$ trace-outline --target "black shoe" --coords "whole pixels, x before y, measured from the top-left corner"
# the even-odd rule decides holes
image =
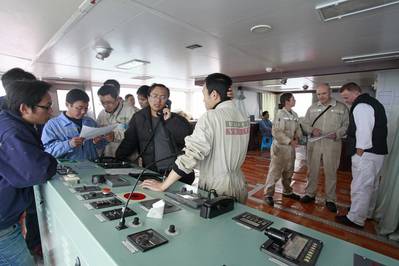
[[[283,197],[290,198],[295,200],[299,200],[301,199],[300,196],[294,193],[289,193],[291,194],[283,194]]]
[[[335,203],[333,202],[326,201],[326,202],[325,204],[328,210],[335,213],[337,212],[337,208]]]
[[[364,227],[357,224],[348,219],[346,215],[341,215],[343,216],[336,216],[335,219],[336,222],[349,226],[359,229],[363,229]]]
[[[273,197],[267,196],[266,198],[265,196],[265,201],[269,206],[273,207],[274,206],[274,202]]]
[[[306,195],[299,200],[303,203],[310,203],[315,201],[315,197],[311,197],[307,195]]]

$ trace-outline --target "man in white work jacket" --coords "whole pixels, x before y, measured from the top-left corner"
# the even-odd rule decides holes
[[[241,114],[227,95],[228,90],[232,83],[231,78],[223,74],[215,73],[208,76],[205,80],[203,91],[204,100],[207,111],[198,121],[192,135],[185,138],[185,143],[184,154],[178,157],[174,164],[173,169],[164,182],[158,182],[154,180],[147,180],[143,182],[142,187],[157,191],[164,191],[171,185],[178,180],[183,173],[191,173],[195,167],[199,169],[199,188],[207,191],[214,189],[220,195],[226,195],[234,197],[238,201],[244,203],[247,197],[247,190],[244,176],[241,170],[241,167],[245,159],[249,138],[250,125],[248,119]]]
[[[99,114],[97,118],[97,124],[102,127],[116,124],[117,126],[110,134],[106,135],[106,138],[109,143],[105,147],[104,151],[102,153],[103,156],[115,157],[116,151],[122,141],[129,122],[136,110],[131,106],[118,99],[119,93],[116,87],[109,84],[105,84],[99,89],[97,93],[104,108]]]

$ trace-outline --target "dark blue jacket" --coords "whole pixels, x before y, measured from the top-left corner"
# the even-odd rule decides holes
[[[32,125],[26,122],[20,117],[5,110],[0,111],[0,230],[8,227],[18,222],[19,216],[33,201],[33,195],[32,186],[44,183],[56,173],[57,162],[55,158],[44,151],[39,135]]]
[[[0,110],[5,109],[7,108],[5,108],[6,104],[6,97],[4,96],[0,96]]]

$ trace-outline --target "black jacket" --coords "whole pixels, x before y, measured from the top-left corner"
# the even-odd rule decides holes
[[[367,152],[384,155],[388,153],[387,140],[387,119],[384,107],[378,100],[372,97],[369,94],[366,93],[359,95],[353,103],[350,110],[350,122],[347,131],[347,140],[348,146],[347,151],[352,157],[356,152],[356,125],[354,120],[353,111],[356,106],[360,103],[365,103],[369,105],[374,109],[375,123],[372,134],[372,148],[364,150]]]
[[[116,152],[116,158],[121,159],[127,159],[132,153],[137,152],[141,155],[144,167],[154,162],[155,158],[155,150],[153,137],[154,134],[152,126],[152,119],[150,109],[151,108],[147,107],[135,113],[129,123],[128,129],[125,132],[124,138]],[[185,145],[184,138],[187,136],[192,134],[193,129],[189,122],[183,117],[173,112],[171,118],[166,121],[161,121],[164,123],[164,127],[171,141],[170,146],[172,153],[176,153],[182,150]],[[154,171],[158,171],[155,165],[149,168]],[[184,177],[181,181],[185,181]]]

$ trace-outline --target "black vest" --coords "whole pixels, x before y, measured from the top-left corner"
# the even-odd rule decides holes
[[[350,155],[354,155],[356,152],[356,125],[354,120],[353,111],[356,106],[360,103],[364,103],[370,105],[374,110],[375,124],[372,133],[372,148],[364,150],[367,152],[384,155],[388,153],[387,142],[387,119],[384,107],[378,100],[366,93],[358,96],[355,101],[354,101],[350,110],[349,121],[350,122],[347,131],[347,140],[348,146],[347,153]]]

